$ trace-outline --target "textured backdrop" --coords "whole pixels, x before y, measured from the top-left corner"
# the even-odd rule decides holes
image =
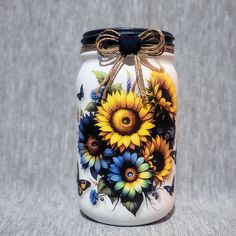
[[[236,1],[218,1],[208,0],[184,1],[126,0],[63,0],[0,0],[0,215],[0,235],[130,235],[232,235],[236,233],[235,195],[236,191],[236,159],[235,155],[236,131],[235,105],[236,99],[236,33],[235,29],[236,17]],[[78,207],[77,189],[75,181],[76,159],[76,116],[74,82],[81,63],[80,54],[80,39],[83,32],[91,29],[112,26],[158,27],[171,32],[176,36],[176,57],[175,63],[180,81],[180,98],[178,147],[177,200],[175,213],[168,221],[141,227],[112,227],[89,221],[80,215]]]

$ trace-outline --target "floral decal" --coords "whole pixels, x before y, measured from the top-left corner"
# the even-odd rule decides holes
[[[115,149],[119,148],[120,152],[123,152],[128,147],[134,150],[136,147],[140,147],[142,143],[147,142],[147,137],[151,136],[150,131],[155,125],[152,123],[153,119],[153,115],[152,108],[148,103],[145,108],[142,99],[132,92],[128,93],[122,90],[108,95],[106,101],[101,104],[98,108],[96,119],[97,123],[96,126],[98,126],[100,131],[99,135],[103,137],[103,139]]]
[[[89,200],[93,206],[107,199],[114,205],[114,210],[120,203],[135,216],[141,205],[149,202],[153,207],[153,200],[158,199],[159,195],[158,190],[166,191],[171,198],[174,191],[174,177],[172,177],[172,186],[166,185],[165,182],[171,175],[171,171],[175,163],[175,118],[177,110],[177,102],[176,87],[170,75],[164,72],[159,72],[153,71],[148,80],[147,92],[148,102],[144,102],[136,91],[136,83],[132,84],[129,72],[128,75],[127,85],[123,88],[123,84],[115,83],[112,85],[106,99],[102,100],[103,87],[91,91],[90,95],[91,100],[87,105],[84,111],[79,110],[79,131],[78,148],[80,156],[80,164],[84,171],[90,171],[91,175],[91,181],[94,185],[94,189],[89,192]],[[102,83],[106,76],[106,73],[99,71],[93,71],[98,83]],[[80,90],[79,101],[83,98]]]

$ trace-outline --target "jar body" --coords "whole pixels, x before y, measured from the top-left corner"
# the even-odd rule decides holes
[[[174,55],[166,52],[157,58],[144,58],[158,71],[151,70],[144,66],[142,68],[148,102],[143,101],[139,95],[139,90],[137,86],[133,56],[126,57],[124,64],[117,74],[105,100],[101,100],[103,88],[98,89],[100,84],[105,78],[112,66],[112,63],[103,62],[101,57],[95,52],[87,52],[82,54],[83,62],[76,82],[77,102],[78,110],[77,114],[78,124],[78,173],[79,203],[81,211],[89,217],[99,222],[115,225],[140,225],[154,222],[163,218],[171,211],[175,203],[176,146],[176,122],[178,85],[176,72],[172,63]]]

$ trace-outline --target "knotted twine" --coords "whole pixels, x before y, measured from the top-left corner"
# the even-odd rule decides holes
[[[143,77],[142,66],[143,65],[151,69],[153,68],[140,59],[140,55],[152,57],[160,56],[165,50],[165,39],[163,34],[160,30],[156,29],[148,29],[138,35],[121,34],[116,31],[112,29],[107,29],[102,32],[98,36],[95,43],[97,50],[101,56],[112,59],[116,58],[115,59],[114,63],[108,74],[101,84],[97,90],[98,94],[104,85],[104,89],[102,93],[102,99],[106,99],[107,94],[118,72],[123,65],[125,57],[133,54],[134,58],[135,71],[136,75],[136,81],[141,97],[144,102],[147,102],[147,98],[145,90],[145,86]]]

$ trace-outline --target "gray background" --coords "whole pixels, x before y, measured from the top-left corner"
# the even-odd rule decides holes
[[[235,109],[236,95],[235,43],[236,1],[212,1],[201,0],[197,1],[113,0],[69,0],[65,1],[49,0],[0,0],[0,181],[0,235],[160,235],[235,235],[236,229],[235,195],[236,191],[235,151],[236,129]],[[168,221],[141,227],[112,227],[89,221],[80,215],[78,207],[77,189],[75,181],[76,159],[76,114],[74,84],[81,61],[79,53],[80,49],[80,39],[84,31],[109,26],[157,27],[172,32],[176,38],[176,58],[175,62],[180,82],[180,98],[178,148],[177,200],[175,213]]]

